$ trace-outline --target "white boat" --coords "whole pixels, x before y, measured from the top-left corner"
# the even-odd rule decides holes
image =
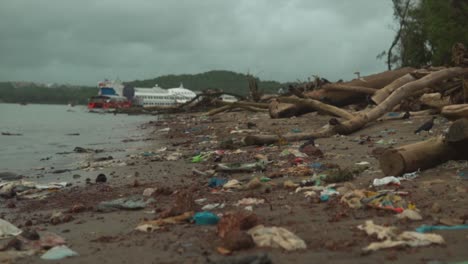
[[[196,97],[196,93],[188,89],[184,88],[181,83],[180,87],[174,88],[164,89],[156,85],[151,88],[140,88],[136,87],[134,88],[133,105],[137,105],[145,107],[160,106],[173,106],[184,103],[191,100]]]

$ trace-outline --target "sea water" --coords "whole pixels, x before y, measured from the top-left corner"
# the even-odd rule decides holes
[[[85,106],[45,105],[25,105],[0,103],[0,132],[16,134],[22,134],[17,136],[0,135],[0,172],[11,172],[28,176],[47,174],[55,169],[72,169],[78,166],[84,155],[72,152],[76,146],[85,148],[100,149],[104,150],[102,156],[124,157],[130,150],[135,150],[144,145],[144,141],[137,141],[143,139],[148,132],[141,128],[142,124],[152,120],[156,120],[156,116],[132,116],[120,114],[115,115],[108,113],[90,113]],[[130,141],[125,144],[124,140]]]

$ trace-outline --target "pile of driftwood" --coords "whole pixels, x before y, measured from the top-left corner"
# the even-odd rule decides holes
[[[331,83],[324,79],[317,78],[312,82],[294,86],[290,86],[288,94],[280,96],[268,97],[255,95],[255,85],[250,84],[251,101],[241,101],[234,103],[228,103],[209,111],[207,115],[213,115],[236,108],[241,108],[254,111],[268,111],[271,118],[286,118],[316,111],[332,116],[328,124],[319,130],[281,135],[248,135],[243,140],[244,145],[257,145],[274,144],[281,141],[296,141],[314,138],[330,137],[336,134],[346,135],[356,132],[390,112],[400,112],[401,118],[405,115],[435,114],[439,113],[443,116],[453,120],[459,119],[452,124],[446,136],[440,136],[418,143],[387,150],[380,158],[381,169],[387,175],[399,175],[403,173],[432,167],[450,159],[468,159],[468,118],[468,107],[466,103],[468,96],[468,52],[462,44],[456,44],[453,49],[453,67],[429,67],[422,69],[416,69],[407,67],[368,76],[360,77],[348,82],[341,82]]]

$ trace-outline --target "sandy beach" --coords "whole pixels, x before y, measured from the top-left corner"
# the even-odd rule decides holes
[[[466,211],[468,182],[457,175],[466,167],[466,162],[451,161],[420,173],[412,180],[404,181],[398,186],[371,187],[373,179],[384,177],[376,157],[380,149],[393,144],[398,146],[427,139],[430,135],[415,135],[412,131],[424,122],[426,117],[413,117],[409,120],[378,122],[352,135],[318,139],[314,142],[324,155],[296,157],[295,152],[303,142],[257,147],[221,148],[219,144],[232,137],[235,141],[247,134],[298,132],[318,128],[327,122],[327,117],[312,113],[297,118],[281,119],[270,119],[267,113],[232,112],[213,117],[204,117],[198,114],[180,114],[149,123],[148,136],[143,152],[127,155],[124,166],[107,165],[92,171],[91,184],[76,185],[51,192],[42,199],[26,199],[19,196],[3,200],[2,218],[22,229],[35,230],[39,233],[52,232],[64,238],[67,246],[80,255],[62,260],[66,263],[253,263],[255,262],[236,262],[231,258],[267,254],[272,263],[375,263],[379,262],[406,263],[451,263],[467,260],[468,230],[450,231],[433,231],[443,237],[445,244],[416,247],[404,246],[367,252],[362,249],[379,240],[356,228],[369,220],[379,225],[395,227],[402,231],[413,231],[421,225],[466,224],[468,216]],[[254,214],[257,224],[275,227],[284,227],[304,241],[307,248],[291,251],[280,248],[242,246],[229,250],[229,243],[220,237],[217,225],[198,225],[190,220],[175,224],[167,224],[152,232],[143,232],[135,229],[141,222],[182,214],[186,212],[201,212],[203,206],[216,203],[224,206],[208,210],[222,217],[230,212]],[[325,199],[309,193],[308,197],[294,186],[287,186],[286,181],[298,184],[316,174],[324,171],[323,167],[355,168],[357,163],[368,165],[351,179],[336,183],[334,189],[339,191],[391,189],[402,193],[401,198],[408,204],[414,205],[422,217],[419,221],[397,218],[394,211],[375,208],[352,208],[341,200],[342,194]],[[218,163],[252,163],[259,154],[269,159],[265,169],[251,172],[211,172]],[[104,212],[98,206],[100,202],[127,197],[141,197],[146,203],[146,207],[141,209]],[[243,185],[242,189],[228,189],[208,187],[212,177],[229,180],[236,179]],[[264,199],[263,203],[251,206],[249,211],[235,203],[244,198]],[[14,260],[18,263],[43,263],[38,254]],[[441,133],[450,124],[440,117],[434,126],[434,134]],[[106,174],[106,183],[95,183],[95,177],[101,173]],[[212,153],[194,163],[192,158],[201,153]],[[263,180],[254,186],[250,183],[254,177]],[[149,188],[155,188],[150,196],[142,196]]]

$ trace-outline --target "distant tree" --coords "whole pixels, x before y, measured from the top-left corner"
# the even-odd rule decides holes
[[[383,58],[386,54],[386,62],[389,69],[393,66],[408,66],[419,67],[427,65],[445,65],[450,63],[451,59],[451,48],[457,41],[468,45],[468,2],[465,0],[393,0],[394,16],[399,26],[394,39],[389,50],[378,55],[379,58]],[[393,51],[395,48],[397,52],[394,55]]]

